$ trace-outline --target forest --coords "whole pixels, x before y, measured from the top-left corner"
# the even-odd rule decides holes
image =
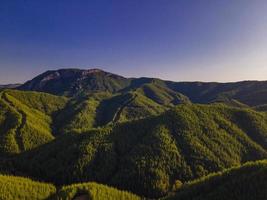
[[[82,196],[88,199],[168,199],[186,200],[219,199],[240,200],[267,199],[267,160],[267,88],[267,82],[208,83],[194,82],[173,82],[150,78],[129,79],[100,70],[86,71],[70,69],[70,70],[49,71],[15,88],[1,88],[0,93],[0,199],[47,199],[70,200]]]

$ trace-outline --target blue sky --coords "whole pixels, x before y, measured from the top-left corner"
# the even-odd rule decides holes
[[[267,1],[263,0],[137,0],[14,0],[0,0],[0,83],[6,83],[23,82],[46,70],[53,69],[74,67],[81,68],[98,68],[129,77],[149,76],[178,81],[217,81],[221,82],[245,80],[267,80]]]

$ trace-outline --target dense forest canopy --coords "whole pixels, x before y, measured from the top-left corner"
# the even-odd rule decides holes
[[[63,69],[42,74],[15,89],[2,87],[0,93],[0,163],[2,199],[72,199],[79,195],[86,195],[92,199],[128,199],[155,198],[178,199],[216,199],[240,199],[260,199],[266,197],[266,161],[257,161],[267,159],[267,82],[251,81],[232,83],[172,82],[151,78],[127,78],[97,69],[89,70]],[[230,190],[234,184],[236,189]]]

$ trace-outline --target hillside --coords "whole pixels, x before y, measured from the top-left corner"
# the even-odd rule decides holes
[[[3,200],[26,199],[25,200],[31,199],[38,200],[44,200],[49,198],[56,193],[56,189],[52,184],[43,183],[31,180],[31,179],[20,177],[1,175],[0,176],[0,199]]]
[[[0,175],[0,200],[12,200],[16,199],[35,200],[71,200],[82,196],[89,200],[100,200],[104,199],[109,200],[140,200],[141,198],[136,195],[130,193],[125,191],[121,191],[114,188],[99,184],[95,183],[89,183],[75,184],[61,187],[57,190],[55,186],[52,184],[45,183],[34,181],[28,178],[19,177],[13,176]]]
[[[136,195],[133,194],[128,192],[119,190],[112,187],[110,187],[100,184],[94,183],[90,183],[74,184],[66,186],[61,187],[57,193],[51,200],[55,199],[58,200],[71,200],[75,198],[82,197],[89,200],[119,200],[141,200],[141,198]]]
[[[126,122],[111,126],[100,128],[77,134],[63,134],[50,142],[39,147],[2,162],[2,171],[13,174],[23,174],[27,176],[36,177],[42,180],[55,183],[58,185],[92,181],[115,186],[121,189],[128,190],[140,195],[151,197],[157,197],[166,195],[175,181],[179,180],[183,182],[190,180],[243,163],[247,161],[263,159],[267,158],[266,144],[267,125],[267,117],[264,113],[260,113],[253,110],[229,107],[221,104],[205,105],[182,104],[160,115],[139,120]]]
[[[65,133],[76,132],[84,132],[96,127],[111,123],[143,118],[148,116],[160,114],[168,108],[158,104],[152,100],[140,94],[135,93],[131,93],[116,95],[112,95],[108,93],[96,93],[92,95],[79,97],[70,99],[64,97],[56,96],[45,93],[27,91],[7,90],[3,90],[0,94],[0,138],[0,154],[10,154],[22,152],[34,148],[54,139],[57,136]]]
[[[53,114],[64,107],[67,99],[63,97],[54,96],[49,94],[32,92],[24,92],[13,90],[5,90],[0,93],[0,155],[19,153],[34,148],[50,141],[54,139],[52,123],[53,123]]]
[[[267,160],[262,161],[247,163],[241,167],[237,167],[204,177],[194,181],[185,184],[175,192],[177,193],[165,199],[167,200],[226,200],[251,200],[260,199],[264,200],[267,196]]]

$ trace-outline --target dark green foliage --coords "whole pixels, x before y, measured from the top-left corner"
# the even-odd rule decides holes
[[[69,98],[37,92],[29,92],[13,90],[0,90],[0,170],[6,174],[31,177],[35,179],[54,183],[60,190],[50,198],[71,199],[76,195],[85,194],[94,199],[133,199],[138,197],[108,187],[90,182],[96,182],[133,192],[139,195],[154,198],[162,197],[175,190],[186,191],[187,182],[207,175],[212,172],[216,172],[251,161],[267,158],[267,115],[264,111],[267,100],[265,96],[265,82],[244,82],[224,84],[214,83],[177,83],[148,78],[128,79],[99,70],[60,70],[46,73],[23,85],[21,89],[42,91],[70,96]],[[212,103],[207,105],[198,105],[191,102]],[[63,187],[74,183],[82,183]],[[256,195],[262,195],[258,191]],[[220,102],[225,104],[214,103]]]
[[[51,181],[57,185],[68,184],[75,182],[93,181],[104,182],[110,176],[111,176],[115,167],[115,154],[112,148],[112,144],[108,143],[105,139],[110,130],[107,128],[102,130],[93,130],[88,133],[78,134],[69,134],[60,136],[53,141],[47,144],[19,156],[13,161],[12,168],[16,172],[21,172],[34,177],[38,177],[46,181]]]
[[[261,161],[248,163],[240,167],[236,167],[231,169],[225,170],[222,172],[216,173],[185,184],[179,189],[177,191],[175,195],[170,195],[172,196],[165,199],[168,200],[231,200],[265,200],[267,197],[267,160]]]
[[[178,179],[184,181],[203,176],[212,171],[218,171],[231,166],[239,164],[246,161],[266,158],[267,154],[263,148],[250,138],[236,125],[232,123],[225,113],[239,112],[239,109],[234,109],[220,105],[209,106],[183,105],[159,117],[144,120],[119,126],[114,130],[116,137],[115,141],[117,152],[125,156],[121,162],[120,169],[115,175],[112,181],[118,184],[122,187],[130,188],[137,193],[149,196],[154,196],[163,195],[168,190],[168,186]],[[254,132],[255,135],[260,135],[262,132]],[[132,182],[126,181],[131,179]]]
[[[48,115],[51,115],[56,112],[64,108],[68,100],[66,97],[64,97],[56,96],[45,93],[36,92],[32,92],[13,90],[7,90],[9,91],[5,91],[5,93],[15,98],[23,104],[31,108],[35,109]]]
[[[190,101],[187,97],[179,93],[175,92],[167,87],[156,83],[148,83],[150,84],[145,84],[136,90],[141,93],[145,96],[151,99],[159,104],[164,105],[168,105],[168,106],[172,105],[176,105],[182,103],[189,103]]]
[[[16,110],[9,106],[2,98],[3,93],[0,93],[0,143],[0,154],[3,155],[17,153],[20,151],[17,141],[16,129],[17,129],[19,121],[20,121],[20,116],[16,111]]]
[[[232,108],[221,104],[209,105],[201,105],[185,104],[176,107],[158,116],[118,124],[112,127],[101,128],[78,134],[65,134],[58,137],[53,141],[28,152],[17,156],[11,160],[7,161],[2,165],[15,170],[9,173],[17,172],[61,185],[77,182],[95,181],[131,191],[138,194],[150,197],[157,197],[166,195],[173,188],[173,184],[178,180],[185,182],[206,175],[211,172],[219,171],[248,161],[267,158],[266,146],[266,140],[259,140],[259,138],[266,138],[266,115],[249,109]],[[243,118],[248,118],[252,122],[250,126],[243,122]],[[9,171],[4,167],[3,171]],[[253,131],[253,138],[250,132]]]
[[[59,97],[47,94],[42,93],[30,92],[24,92],[12,90],[1,91],[0,102],[1,109],[0,118],[0,127],[2,127],[2,131],[0,133],[0,137],[4,138],[0,142],[0,146],[1,154],[17,153],[31,149],[48,142],[54,138],[52,134],[52,118],[53,114],[64,107],[67,100],[63,97]]]
[[[82,98],[78,98],[70,100],[64,109],[61,110],[54,118],[54,126],[58,133],[78,132],[82,132],[87,131],[96,126],[96,116],[97,108],[100,102],[100,100],[93,97],[80,97]]]
[[[154,115],[157,115],[163,112],[166,108],[152,100],[141,94],[137,92],[131,92],[123,94],[117,95],[111,98],[103,100],[100,104],[98,110],[97,116],[97,120],[99,125],[104,125],[110,122],[120,122],[139,119]]]

